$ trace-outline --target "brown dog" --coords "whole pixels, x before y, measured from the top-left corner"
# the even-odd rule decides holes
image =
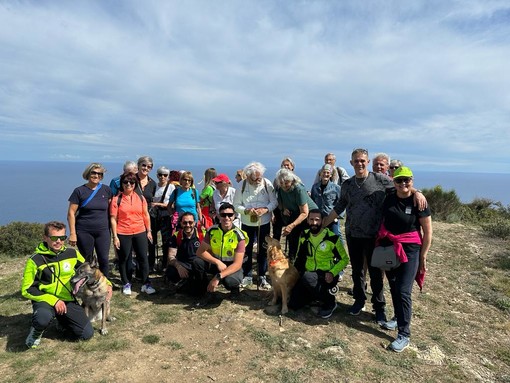
[[[85,313],[92,323],[97,320],[102,320],[100,334],[107,335],[108,331],[106,327],[106,321],[112,321],[116,318],[110,317],[110,301],[106,299],[108,292],[108,286],[106,277],[103,274],[96,266],[85,262],[77,269],[75,274],[71,281],[73,288],[73,294],[82,300],[82,306],[84,307]]]
[[[285,315],[288,311],[287,305],[289,300],[291,291],[292,289],[299,279],[299,273],[295,267],[291,264],[283,252],[279,241],[269,236],[266,236],[265,240],[268,246],[267,252],[268,262],[268,269],[273,289],[273,297],[269,305],[274,305],[277,303],[278,297],[281,297],[282,303],[282,308],[281,313]]]

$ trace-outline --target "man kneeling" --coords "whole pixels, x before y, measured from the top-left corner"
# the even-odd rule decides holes
[[[196,257],[197,251],[203,238],[202,231],[196,228],[193,214],[189,212],[184,212],[179,219],[181,229],[175,232],[170,241],[168,255],[168,266],[166,270],[167,279],[175,285],[178,291],[186,285],[189,292],[194,293],[194,282],[186,283],[192,280],[192,270],[193,262]]]
[[[322,218],[320,210],[313,209],[309,211],[308,220],[309,228],[300,235],[296,260],[294,264],[301,276],[292,291],[289,303],[289,307],[295,310],[317,300],[322,304],[318,314],[323,318],[329,318],[337,307],[334,290],[338,282],[338,275],[346,266],[349,261],[340,237],[327,228],[322,228]]]
[[[202,243],[197,251],[197,257],[193,262],[195,271],[202,294],[214,292],[221,282],[230,291],[235,294],[239,292],[239,287],[243,277],[242,267],[247,239],[246,234],[240,229],[234,226],[233,223],[235,216],[234,206],[229,203],[223,203],[219,209],[220,224],[212,226],[207,232]],[[214,276],[209,282],[207,274],[214,274]]]
[[[66,247],[64,243],[66,239],[66,226],[63,222],[53,221],[46,224],[44,228],[43,242],[38,245],[34,254],[28,260],[25,267],[22,283],[21,292],[24,297],[31,300],[33,309],[32,326],[26,341],[27,348],[35,348],[39,346],[43,333],[55,316],[60,326],[71,331],[75,338],[82,340],[88,340],[93,336],[94,330],[83,308],[77,301],[72,294],[71,280],[76,270],[85,260],[81,254],[73,248]],[[111,298],[112,292],[110,284],[107,299]]]

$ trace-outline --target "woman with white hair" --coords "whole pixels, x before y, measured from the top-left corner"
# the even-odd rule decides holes
[[[148,259],[149,263],[149,270],[153,270],[155,265],[156,257],[157,233],[161,231],[162,243],[162,268],[166,268],[167,257],[171,235],[172,234],[171,219],[170,215],[167,209],[169,198],[175,188],[175,187],[169,180],[170,171],[166,166],[162,166],[157,169],[158,184],[149,210],[149,212],[151,219],[151,225],[153,242],[149,244],[149,255]]]
[[[258,286],[264,289],[271,288],[265,277],[267,270],[267,262],[265,237],[270,234],[270,224],[272,216],[272,211],[276,208],[277,204],[275,192],[271,181],[263,177],[266,169],[260,162],[251,162],[244,169],[246,179],[239,184],[234,197],[234,204],[235,209],[241,216],[241,229],[246,232],[249,238],[245,251],[245,259],[243,266],[244,278],[242,282],[242,286],[246,286],[252,283],[252,260],[253,246],[256,237],[258,241],[257,261],[258,267]]]
[[[282,231],[282,235],[287,237],[289,244],[289,249],[288,256],[292,260],[296,257],[297,250],[300,233],[305,229],[307,225],[306,221],[308,216],[309,210],[318,208],[315,202],[309,196],[300,178],[293,172],[283,167],[277,172],[276,177],[277,182],[280,188],[278,192],[278,206],[280,210],[284,226]]]
[[[102,273],[107,277],[109,269],[108,266],[110,243],[109,207],[112,197],[111,187],[101,184],[106,170],[101,163],[91,163],[85,169],[82,176],[88,183],[75,188],[69,199],[69,206],[67,215],[70,233],[69,242],[71,246],[77,246],[80,252],[88,262],[92,262],[95,250],[99,267]]]

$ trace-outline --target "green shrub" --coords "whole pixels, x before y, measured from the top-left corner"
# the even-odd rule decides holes
[[[43,233],[44,225],[39,223],[17,222],[13,222],[5,226],[0,226],[0,254],[5,254],[11,257],[27,256],[33,253],[37,245],[41,242]]]
[[[500,238],[505,239],[510,238],[510,220],[498,217],[488,222],[482,223],[481,226],[484,232],[491,237]]]
[[[458,222],[463,220],[466,214],[469,214],[469,212],[462,203],[454,190],[444,191],[441,186],[438,185],[431,189],[424,189],[423,194],[427,199],[433,219],[448,222]]]

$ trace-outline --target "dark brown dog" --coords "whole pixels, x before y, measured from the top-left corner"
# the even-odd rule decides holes
[[[102,320],[100,331],[101,335],[107,335],[108,331],[106,327],[106,321],[112,321],[116,318],[110,317],[110,301],[106,299],[108,292],[108,286],[106,277],[102,273],[95,265],[86,262],[77,269],[75,274],[71,281],[73,288],[73,294],[82,300],[82,305],[88,318],[93,322],[97,320]]]
[[[281,313],[285,315],[288,311],[288,303],[292,289],[299,279],[299,273],[295,267],[291,264],[283,252],[279,241],[269,236],[266,236],[265,240],[268,246],[267,254],[268,260],[268,269],[271,280],[273,291],[273,297],[269,305],[276,305],[279,296],[281,297],[282,305]]]

